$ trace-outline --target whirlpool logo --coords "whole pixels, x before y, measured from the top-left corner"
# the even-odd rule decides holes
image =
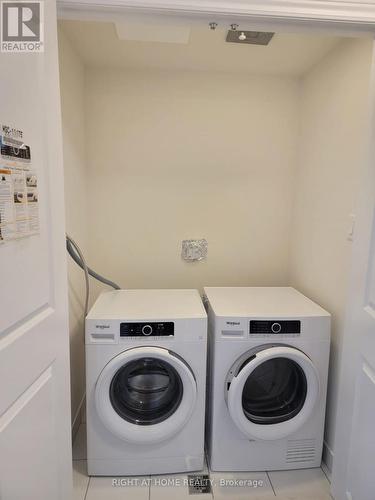
[[[98,329],[102,330],[107,329],[111,328],[110,327],[110,325],[96,325],[95,328]]]
[[[240,322],[234,321],[226,321],[226,324],[232,326],[240,326]]]

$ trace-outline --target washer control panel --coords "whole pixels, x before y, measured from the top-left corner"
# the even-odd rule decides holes
[[[142,322],[131,323],[125,322],[120,324],[120,337],[156,337],[174,336],[174,322],[150,322],[146,323]]]
[[[250,320],[250,335],[291,335],[297,335],[301,333],[301,321],[297,320]]]

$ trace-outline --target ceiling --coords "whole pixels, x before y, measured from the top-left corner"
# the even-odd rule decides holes
[[[226,30],[222,29],[211,30],[206,26],[196,26],[188,27],[188,37],[186,38],[186,27],[182,29],[181,39],[187,38],[189,43],[171,43],[165,42],[166,35],[163,42],[145,41],[152,38],[153,30],[143,26],[137,30],[129,28],[132,40],[120,40],[118,33],[123,39],[126,32],[126,25],[116,26],[113,22],[73,21],[60,21],[61,28],[87,66],[99,68],[178,70],[230,72],[235,73],[299,76],[307,71],[339,42],[340,38],[319,35],[283,34],[276,33],[268,46],[242,45],[225,42]],[[175,42],[179,34],[174,31],[173,36]],[[134,38],[134,30],[139,34]],[[133,40],[138,37],[138,41]]]

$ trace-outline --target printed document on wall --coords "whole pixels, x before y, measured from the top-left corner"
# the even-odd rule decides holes
[[[0,125],[0,243],[33,235],[39,233],[39,213],[38,180],[37,172],[31,163],[31,147],[25,143],[23,131],[6,125]]]

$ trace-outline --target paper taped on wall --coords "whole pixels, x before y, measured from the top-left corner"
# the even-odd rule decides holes
[[[0,243],[11,240],[39,233],[39,211],[38,188],[38,179],[36,171],[31,168],[31,150],[29,146],[24,143],[23,131],[4,125],[0,127]]]

